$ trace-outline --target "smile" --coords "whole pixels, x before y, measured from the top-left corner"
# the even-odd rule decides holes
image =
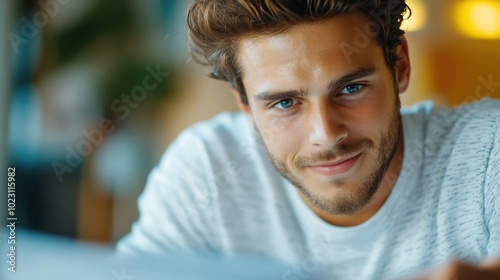
[[[312,170],[321,175],[326,176],[333,176],[345,173],[349,171],[356,163],[360,157],[361,153],[351,156],[346,157],[334,161],[322,163],[321,164],[309,166]]]

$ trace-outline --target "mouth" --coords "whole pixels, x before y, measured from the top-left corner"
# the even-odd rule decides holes
[[[347,172],[352,169],[352,167],[356,164],[362,153],[361,152],[354,155],[349,156],[338,159],[334,161],[326,162],[314,165],[309,166],[312,170],[321,175],[326,176],[333,176],[342,174]]]

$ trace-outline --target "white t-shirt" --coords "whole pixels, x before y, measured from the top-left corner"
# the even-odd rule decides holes
[[[283,279],[305,279],[317,270],[323,270],[334,279],[389,279],[423,272],[454,259],[476,262],[488,257],[500,256],[500,100],[485,99],[454,109],[435,108],[430,102],[402,109],[404,137],[404,159],[401,173],[392,192],[381,209],[365,223],[351,227],[339,227],[328,224],[317,216],[303,202],[296,188],[279,174],[272,165],[248,120],[240,113],[223,113],[208,121],[197,124],[183,132],[169,147],[160,163],[150,174],[146,188],[139,200],[140,218],[133,226],[132,232],[118,243],[118,250],[122,252],[166,253],[171,252],[219,254],[229,256],[240,254],[262,255],[292,264],[292,269],[283,273]]]

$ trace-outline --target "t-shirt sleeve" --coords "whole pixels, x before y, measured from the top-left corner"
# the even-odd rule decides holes
[[[127,253],[157,253],[161,254],[180,253],[186,254],[193,253],[212,253],[216,251],[213,238],[218,235],[213,232],[214,220],[210,210],[210,194],[207,189],[207,177],[206,173],[208,161],[206,154],[206,149],[199,138],[188,132],[184,132],[170,145],[157,167],[152,170],[148,178],[145,189],[139,198],[138,204],[140,217],[138,221],[133,224],[131,233],[118,242],[117,247],[118,254]]]
[[[486,220],[489,231],[488,256],[495,257],[500,255],[500,114],[498,114],[496,118],[496,134],[495,134],[493,147],[491,153],[486,175],[485,196],[485,210]]]

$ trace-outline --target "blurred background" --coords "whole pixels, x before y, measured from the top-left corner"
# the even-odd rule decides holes
[[[144,187],[148,172],[158,161],[167,146],[181,130],[197,121],[207,119],[222,111],[237,111],[236,106],[226,84],[205,77],[205,69],[189,60],[187,52],[187,33],[185,23],[187,0],[16,0],[3,0],[0,9],[0,160],[0,170],[16,167],[16,207],[17,225],[25,229],[97,243],[112,244],[129,232],[131,224],[138,216],[136,201]],[[409,0],[414,15],[405,23],[412,61],[412,81],[410,90],[401,97],[405,106],[430,99],[443,106],[454,106],[487,96],[500,98],[500,1],[476,0]],[[6,193],[2,192],[0,206],[5,209]],[[1,171],[0,182],[6,182],[6,172]]]

